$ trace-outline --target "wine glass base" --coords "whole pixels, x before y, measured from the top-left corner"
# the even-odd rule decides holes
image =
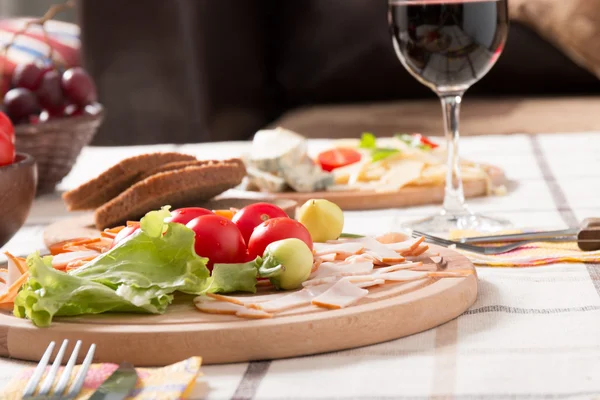
[[[511,227],[512,225],[508,220],[490,217],[473,213],[468,213],[457,215],[450,214],[444,211],[440,213],[420,220],[406,222],[402,226],[403,228],[433,234],[442,234],[446,237],[451,231],[458,230],[463,230],[476,231],[480,233],[494,233]]]

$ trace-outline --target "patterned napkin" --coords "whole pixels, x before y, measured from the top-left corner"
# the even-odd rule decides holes
[[[135,388],[126,399],[147,400],[165,400],[186,399],[190,394],[200,373],[201,357],[192,357],[181,362],[160,368],[137,368],[138,382]],[[88,399],[99,386],[118,368],[117,364],[105,363],[101,364],[92,364],[87,374],[82,391],[75,399],[80,400]],[[21,394],[36,367],[32,367],[23,371],[8,384],[0,398],[7,400],[17,400],[22,398]],[[75,366],[72,376],[76,376],[79,366]]]
[[[454,249],[465,255],[476,265],[485,265],[493,267],[527,267],[569,262],[586,263],[600,263],[600,251],[583,251],[579,249],[576,242],[537,242],[526,244],[512,251],[496,255],[486,255],[470,252],[460,249]],[[473,231],[463,231],[457,230],[451,232],[449,236],[450,240],[455,240],[459,238],[481,236],[481,234]],[[521,231],[504,231],[496,234],[506,234],[521,233]]]

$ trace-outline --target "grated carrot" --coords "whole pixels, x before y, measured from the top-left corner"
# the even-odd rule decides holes
[[[28,269],[28,268],[25,262],[20,260],[16,257],[7,251],[3,252],[15,265],[18,269],[21,274],[24,274]]]
[[[27,271],[16,280],[8,289],[4,294],[0,295],[0,304],[5,303],[13,303],[17,295],[19,290],[29,277],[29,272]]]

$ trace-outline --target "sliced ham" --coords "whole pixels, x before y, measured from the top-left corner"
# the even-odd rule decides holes
[[[8,252],[3,253],[7,256],[8,260],[7,266],[6,281],[6,286],[8,287],[15,283],[25,272],[28,269],[26,263],[21,259],[15,256]]]
[[[227,302],[234,304],[241,305],[243,306],[245,304],[239,299],[234,297],[228,296],[212,293],[207,293],[206,296],[216,300]]]
[[[423,279],[429,276],[428,272],[415,271],[407,270],[397,270],[399,271],[389,272],[377,275],[377,278],[381,278],[387,281],[411,281]]]
[[[244,306],[224,301],[216,300],[212,298],[205,296],[201,295],[194,298],[194,303],[197,309],[203,312],[208,313],[215,314],[236,315],[237,312],[245,308]]]
[[[257,308],[267,312],[279,312],[311,304],[311,302],[314,298],[328,290],[333,285],[331,282],[326,284],[318,285],[306,287],[293,293],[265,302],[249,304],[248,306],[252,308]]]
[[[235,316],[252,319],[258,319],[271,318],[274,316],[270,313],[266,312],[262,310],[251,308],[242,307],[242,309],[236,312]]]
[[[351,305],[357,302],[368,294],[368,290],[360,288],[346,279],[342,279],[337,282],[326,291],[312,300],[312,304],[321,307],[332,309],[340,309]]]
[[[419,238],[410,239],[402,242],[384,244],[386,247],[396,252],[401,253],[407,251],[411,251],[415,249],[424,241],[424,236]]]
[[[360,282],[356,282],[352,283],[354,285],[360,288],[372,287],[373,286],[381,285],[385,283],[385,280],[383,279],[372,279],[374,280]]]
[[[404,262],[406,263],[397,264],[389,266],[383,267],[379,267],[373,270],[373,275],[379,275],[400,270],[412,269],[417,267],[422,266],[422,262]]]
[[[57,269],[63,269],[70,263],[79,260],[88,259],[92,259],[99,255],[99,252],[91,250],[85,251],[80,251],[61,253],[53,256],[52,261],[52,266]]]
[[[345,254],[350,255],[359,253],[363,250],[364,246],[363,244],[354,242],[349,242],[347,243],[330,244],[328,243],[314,243],[313,248],[316,256],[322,256],[330,254]]]
[[[345,277],[331,276],[322,278],[312,279],[306,281],[301,284],[305,287],[308,287],[318,285],[334,283],[340,280],[346,280],[352,283],[366,282],[381,278],[380,275],[376,277],[372,275],[359,275],[355,276],[349,276]]]
[[[401,242],[405,241],[410,238],[409,237],[409,236],[403,233],[395,232],[389,232],[387,233],[376,237],[376,240],[384,244],[389,244]]]
[[[369,274],[374,268],[373,262],[369,261],[362,261],[364,262],[348,263],[330,263],[332,262],[323,263],[319,266],[318,270],[311,274],[310,279],[317,279],[332,276],[343,277],[341,276],[362,275]]]

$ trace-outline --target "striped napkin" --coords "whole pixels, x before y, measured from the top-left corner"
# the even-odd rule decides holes
[[[465,255],[476,265],[496,267],[528,267],[552,264],[573,262],[578,263],[600,263],[600,251],[583,251],[579,249],[576,242],[538,242],[526,244],[514,250],[504,253],[496,255],[486,255],[475,253],[460,249],[454,249]],[[481,236],[482,234],[473,231],[457,230],[450,233],[449,237],[452,241],[460,238]],[[496,234],[507,234],[522,233],[522,231],[504,231]]]
[[[135,388],[126,399],[147,400],[166,400],[187,399],[193,389],[200,372],[201,357],[192,357],[183,361],[161,368],[137,368],[138,382]],[[80,400],[88,399],[99,386],[118,368],[118,364],[106,363],[92,364],[87,374],[82,391],[75,399]],[[17,400],[22,398],[22,392],[36,367],[32,367],[22,371],[8,384],[0,397],[6,400]],[[76,376],[79,366],[75,366],[72,376]]]

